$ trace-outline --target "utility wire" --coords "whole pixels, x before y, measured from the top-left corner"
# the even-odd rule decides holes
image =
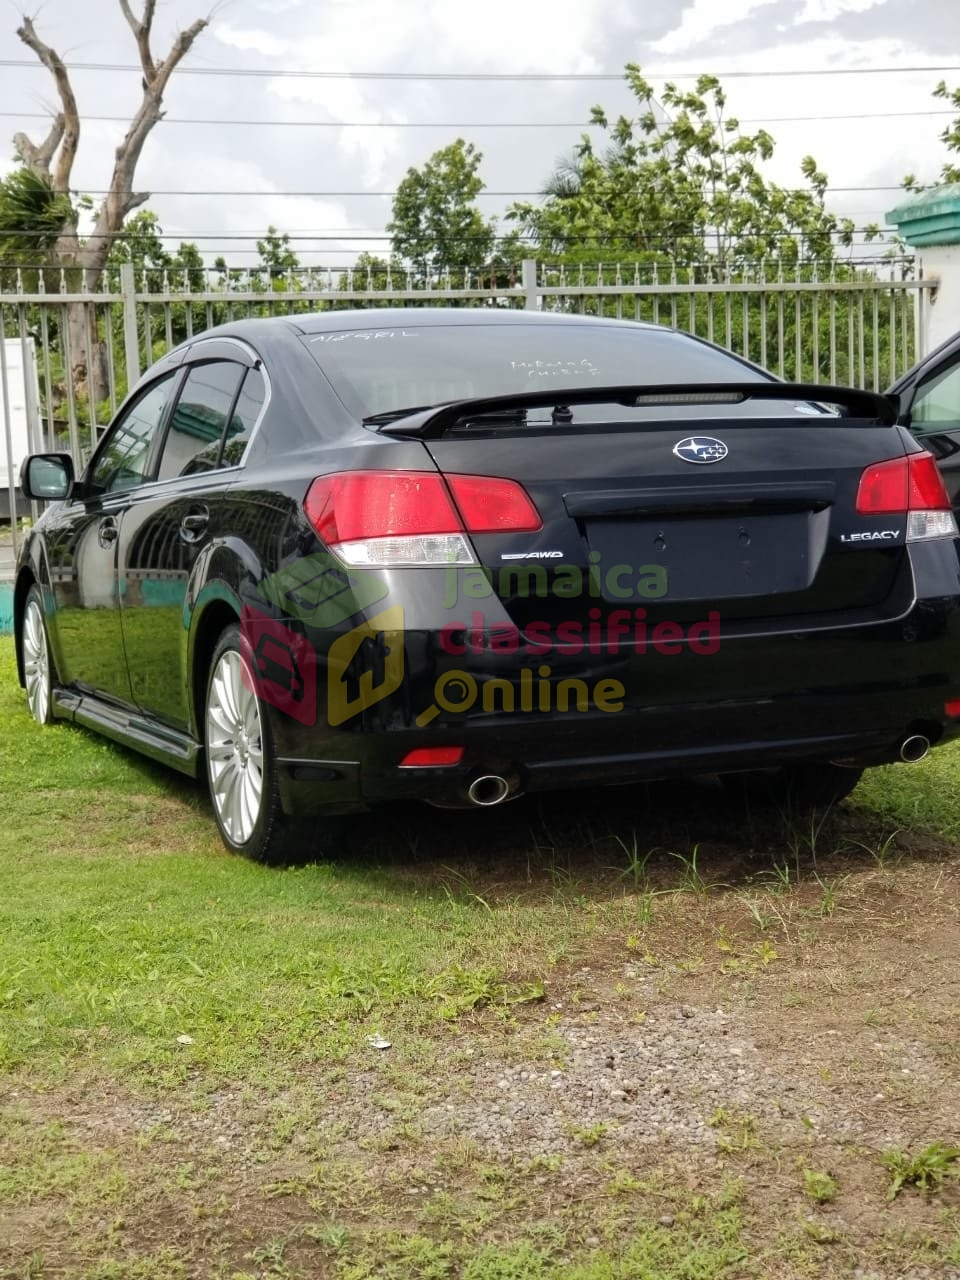
[[[391,198],[397,195],[397,190],[320,190],[278,191],[266,189],[252,190],[223,190],[154,189],[150,193],[150,197],[174,197],[205,198],[209,197],[260,198],[270,197],[323,199],[336,198]],[[897,184],[870,186],[827,186],[825,191],[837,193],[900,192],[905,189]],[[532,191],[496,191],[486,190],[478,193],[477,198],[504,198],[513,197],[542,198],[545,194],[542,190]],[[82,188],[87,195],[105,196],[114,193],[112,189]],[[781,188],[784,192],[802,194],[809,191],[808,187]],[[116,194],[125,194],[118,190]]]
[[[624,81],[625,73],[494,72],[423,72],[306,70],[186,65],[177,68],[177,76],[191,75],[202,76],[315,79],[348,79],[404,81],[501,81],[524,82],[555,81],[559,82]],[[744,70],[716,71],[711,73],[722,79],[768,78],[958,72],[959,64],[895,65],[871,67],[826,68],[822,67],[785,70]],[[67,65],[67,71],[124,72],[142,75],[141,67],[131,64],[84,62],[73,62]],[[702,72],[674,72],[650,70],[643,73],[651,79],[687,80],[699,78]],[[40,69],[43,65],[30,59],[0,59],[0,67]]]
[[[335,128],[447,129],[455,130],[494,129],[582,129],[603,127],[592,122],[576,121],[400,121],[276,120],[252,120],[217,118],[196,118],[163,116],[159,123],[176,125],[232,127]],[[950,110],[926,110],[921,111],[887,112],[826,115],[737,118],[740,124],[763,124],[825,121],[825,122],[948,116],[957,114]],[[49,120],[50,112],[26,112],[0,111],[0,118]],[[129,116],[85,115],[82,121],[129,124]]]

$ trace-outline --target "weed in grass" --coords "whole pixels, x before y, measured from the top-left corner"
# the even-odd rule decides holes
[[[820,890],[820,896],[816,909],[816,914],[821,918],[831,918],[837,910],[838,904],[838,892],[840,887],[849,877],[843,877],[839,879],[825,880],[821,878],[819,874],[815,874],[814,879]]]
[[[700,846],[698,842],[692,846],[690,855],[669,851],[668,856],[678,861],[682,865],[681,878],[678,888],[682,891],[689,892],[700,897],[706,896],[712,886],[705,878],[700,870],[698,865]]]
[[[778,919],[778,915],[768,908],[768,904],[757,895],[740,895],[740,900],[747,910],[751,921],[760,933],[764,934],[770,931]]]
[[[837,1181],[827,1172],[805,1168],[803,1168],[804,1195],[819,1205],[829,1203],[835,1199],[839,1189]]]
[[[757,1134],[757,1120],[753,1115],[735,1113],[720,1107],[707,1120],[708,1126],[718,1130],[717,1150],[729,1154],[736,1154],[756,1149],[759,1145]]]
[[[792,856],[795,876],[798,882],[801,878],[801,862],[810,861],[815,867],[818,851],[822,851],[822,838],[832,815],[831,807],[799,813],[789,809],[781,810],[779,814],[781,830],[781,838]]]
[[[842,1239],[841,1233],[833,1227],[827,1225],[814,1219],[804,1219],[803,1228],[805,1232],[816,1244],[825,1246],[839,1243]]]
[[[549,1280],[554,1271],[548,1254],[528,1242],[523,1242],[510,1246],[491,1245],[484,1248],[468,1262],[462,1273],[462,1280]]]
[[[627,1170],[617,1170],[607,1186],[607,1193],[617,1196],[634,1194],[642,1190],[644,1184]]]
[[[853,838],[849,842],[851,848],[861,850],[873,859],[880,870],[885,871],[897,865],[902,856],[896,846],[896,840],[901,833],[898,828],[875,844],[869,844]]]
[[[567,1130],[570,1137],[585,1147],[590,1148],[598,1146],[609,1133],[609,1126],[603,1122],[597,1122],[589,1126],[569,1125]]]
[[[939,1190],[948,1177],[956,1175],[958,1171],[955,1166],[960,1157],[960,1147],[948,1145],[939,1140],[930,1144],[915,1155],[898,1148],[892,1148],[883,1154],[881,1162],[890,1175],[891,1180],[887,1195],[888,1202],[894,1200],[905,1186],[913,1186],[922,1192],[931,1193]]]
[[[621,874],[632,879],[634,888],[638,892],[648,892],[649,884],[649,878],[647,868],[652,857],[659,851],[653,847],[641,852],[638,834],[633,830],[629,842],[619,835],[615,835],[615,840],[619,844],[627,859],[627,867]]]
[[[788,863],[785,860],[781,862],[774,862],[773,866],[767,874],[772,879],[774,890],[779,893],[786,893],[793,887],[793,874]]]

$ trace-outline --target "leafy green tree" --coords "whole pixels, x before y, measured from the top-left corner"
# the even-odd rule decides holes
[[[941,81],[933,92],[933,97],[948,103],[959,113],[952,123],[939,135],[949,152],[960,153],[960,88],[949,90],[945,81]],[[947,161],[942,167],[938,184],[950,184],[960,182],[960,166]],[[908,191],[919,193],[927,188],[917,180],[916,174],[910,173],[903,178],[902,186]]]
[[[289,234],[285,233],[280,234],[274,226],[269,225],[265,236],[257,242],[259,260],[253,274],[258,277],[263,273],[273,282],[281,281],[280,288],[284,287],[284,278],[291,272],[299,269],[301,265],[298,256],[292,247]]]
[[[949,151],[955,154],[960,154],[960,87],[949,91],[945,81],[941,81],[934,92],[934,97],[949,103],[958,113],[951,125],[946,128],[940,136]],[[945,184],[960,183],[960,165],[948,162],[941,169],[941,181]]]
[[[159,217],[151,210],[141,210],[130,219],[113,242],[105,269],[107,283],[112,292],[120,289],[120,266],[126,262],[133,265],[138,291],[153,294],[175,294],[179,292],[203,292],[206,288],[206,270],[201,251],[195,243],[181,241],[175,252],[166,249]],[[190,334],[227,318],[223,304],[215,304],[209,317],[205,304],[174,301],[169,303],[169,317],[163,308],[138,306],[138,333],[143,334],[149,329],[150,341],[149,360],[157,358],[167,349],[169,338],[176,345]],[[126,386],[122,372],[126,366],[122,356],[122,326],[118,322],[111,327],[114,346],[114,366],[118,394],[125,394]]]
[[[800,166],[807,187],[788,189],[766,179],[762,167],[774,155],[774,141],[769,132],[743,133],[736,118],[726,115],[727,98],[716,76],[700,76],[693,90],[683,91],[668,82],[658,102],[638,65],[628,64],[625,78],[637,101],[638,114],[611,119],[601,106],[594,107],[590,121],[606,134],[605,145],[598,148],[590,135],[584,135],[572,156],[562,161],[547,183],[542,201],[517,203],[506,212],[543,259],[592,261],[659,260],[671,268],[702,268],[724,273],[764,259],[787,263],[832,261],[837,247],[853,243],[854,224],[827,211],[824,200],[828,180],[810,156]]]
[[[411,167],[399,185],[393,200],[392,217],[387,226],[396,256],[412,265],[417,274],[428,276],[445,270],[464,273],[482,268],[490,260],[496,237],[495,220],[485,218],[475,201],[485,186],[478,172],[483,156],[473,145],[459,139],[434,153],[420,169]]]
[[[65,220],[72,215],[72,206],[68,195],[55,191],[49,178],[21,167],[0,180],[0,265],[36,268],[46,263],[55,247]]]

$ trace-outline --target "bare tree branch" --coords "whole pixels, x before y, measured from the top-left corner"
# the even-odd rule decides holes
[[[50,180],[50,166],[53,156],[63,137],[65,129],[65,121],[62,113],[57,113],[52,122],[49,133],[42,143],[36,145],[22,132],[15,133],[13,140],[15,155],[37,176]]]
[[[122,12],[135,37],[145,80],[149,83],[155,78],[156,70],[150,45],[151,32],[156,6],[156,0],[145,0],[143,17],[141,21],[135,17],[128,0],[119,0]]]
[[[48,156],[47,149],[53,135],[53,129],[41,146],[29,149],[41,159],[47,154],[47,173],[43,176],[49,176],[49,166],[53,158],[53,153],[59,148],[52,179],[54,190],[65,193],[69,190],[71,174],[80,138],[80,118],[76,100],[67,70],[61,57],[38,37],[31,18],[25,15],[17,33],[22,42],[35,53],[42,64],[52,73],[60,99],[62,110],[57,119],[63,122],[58,126],[55,120],[54,129],[59,128],[62,134],[53,144]]]
[[[199,19],[177,35],[166,58],[158,65],[150,48],[151,26],[155,9],[155,0],[146,0],[143,21],[139,22],[133,17],[128,0],[118,0],[136,36],[144,73],[143,98],[117,151],[109,190],[98,211],[93,234],[84,247],[85,264],[97,270],[106,259],[112,239],[120,230],[127,215],[147,199],[149,195],[132,192],[135,173],[144,144],[152,129],[162,117],[162,99],[171,75],[208,24],[208,19]]]

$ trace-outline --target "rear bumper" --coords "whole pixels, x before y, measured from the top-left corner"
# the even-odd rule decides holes
[[[946,556],[921,554],[918,584],[924,580],[924,558],[940,586],[949,585],[951,594],[925,594],[895,621],[833,629],[724,638],[717,653],[700,657],[687,648],[676,656],[601,653],[564,662],[552,657],[548,677],[540,673],[547,663],[523,655],[447,655],[436,632],[407,632],[404,636],[405,669],[402,687],[334,730],[325,719],[322,691],[328,676],[322,660],[318,662],[319,714],[315,726],[299,724],[276,712],[273,721],[285,808],[298,813],[365,808],[384,799],[418,799],[446,805],[465,805],[469,782],[483,774],[503,775],[517,793],[628,783],[688,774],[738,772],[798,761],[828,760],[859,767],[896,760],[904,738],[921,733],[935,746],[960,735],[960,722],[946,715],[944,703],[960,697],[960,585],[954,544],[948,544],[953,561],[952,578],[943,572]],[[557,710],[559,683],[570,678],[581,678],[591,691],[604,679],[619,682],[623,689],[620,709]],[[434,703],[439,678],[468,675],[478,690],[468,709],[441,709],[421,728],[415,720]],[[404,769],[400,762],[414,747],[463,746],[463,760],[456,767]],[[515,710],[483,709],[483,688],[492,676],[515,689]],[[521,709],[521,669],[530,671],[529,710]],[[549,712],[538,707],[542,686],[549,686]]]

